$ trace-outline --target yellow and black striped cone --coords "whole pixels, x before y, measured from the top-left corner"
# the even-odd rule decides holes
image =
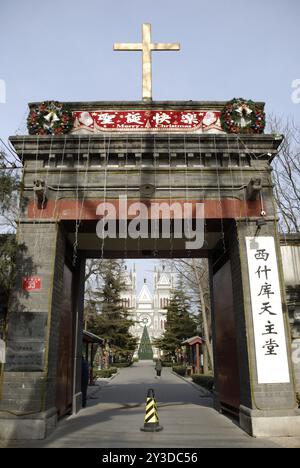
[[[141,429],[141,431],[148,432],[158,432],[164,429],[163,428],[163,427],[159,425],[159,420],[156,400],[155,399],[154,391],[153,389],[149,389],[147,394],[146,409],[145,414],[144,425]]]

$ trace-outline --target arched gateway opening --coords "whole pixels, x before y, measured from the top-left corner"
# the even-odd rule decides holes
[[[18,258],[18,275],[8,314],[6,364],[1,378],[0,433],[6,438],[44,438],[55,426],[58,416],[81,408],[81,358],[85,260],[89,258],[177,258],[202,257],[208,259],[210,268],[216,385],[216,406],[238,412],[241,427],[250,434],[257,436],[293,434],[299,432],[299,417],[296,410],[295,391],[292,370],[284,288],[273,198],[270,162],[275,156],[282,138],[264,134],[231,134],[222,130],[219,117],[225,103],[190,102],[100,102],[67,104],[75,119],[74,128],[66,135],[35,135],[12,137],[11,142],[24,164],[22,202],[17,241],[26,246],[26,258],[31,260],[31,270],[27,269],[28,262]],[[31,277],[36,280],[34,289],[25,287]],[[169,217],[172,225],[172,235],[167,234]],[[99,223],[105,214],[107,224]],[[108,229],[109,237],[101,238]]]

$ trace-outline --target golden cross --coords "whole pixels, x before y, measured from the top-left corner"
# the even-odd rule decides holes
[[[121,51],[143,51],[143,101],[152,101],[152,62],[151,51],[175,51],[180,50],[180,44],[176,43],[151,43],[151,24],[147,23],[142,25],[142,43],[114,43],[114,50]]]

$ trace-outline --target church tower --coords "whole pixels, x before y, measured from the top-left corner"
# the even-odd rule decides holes
[[[172,290],[175,284],[175,274],[166,271],[165,266],[160,268],[155,267],[153,277],[153,293],[145,278],[144,283],[139,293],[137,295],[136,286],[136,277],[135,266],[133,271],[129,271],[125,269],[125,278],[126,289],[122,296],[124,303],[131,313],[131,316],[135,323],[131,330],[132,334],[139,339],[136,355],[142,359],[145,354],[143,350],[141,357],[139,351],[142,337],[145,332],[145,327],[151,342],[155,339],[161,337],[165,330],[166,314],[166,308],[169,303]],[[159,354],[159,350],[152,346],[153,357],[156,358]]]
[[[130,272],[125,264],[124,271],[124,275],[123,280],[125,284],[125,288],[121,296],[122,301],[125,307],[128,308],[129,312],[136,307],[136,269],[134,264],[132,271],[131,269]]]

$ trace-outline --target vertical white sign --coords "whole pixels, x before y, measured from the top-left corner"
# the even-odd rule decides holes
[[[258,384],[286,383],[290,382],[285,331],[283,316],[281,295],[274,238],[272,236],[255,238],[251,237],[246,238],[247,253],[250,284],[252,311],[253,318],[258,380]]]

